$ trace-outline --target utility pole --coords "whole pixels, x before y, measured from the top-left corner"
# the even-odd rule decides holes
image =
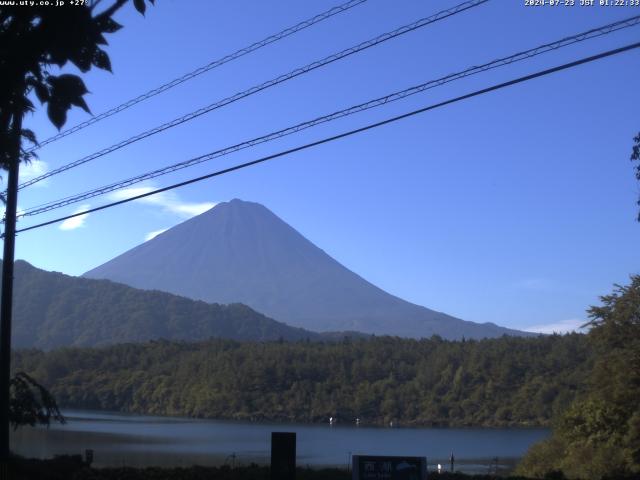
[[[13,286],[16,219],[16,218],[22,123],[22,114],[16,111],[13,115],[13,123],[11,131],[11,137],[13,141],[11,160],[8,166],[8,176],[6,206],[4,225],[4,248],[2,270],[2,286],[0,304],[0,460],[5,466],[10,454],[10,445],[9,436],[10,432],[9,415],[10,391],[9,385],[10,381],[11,339]]]

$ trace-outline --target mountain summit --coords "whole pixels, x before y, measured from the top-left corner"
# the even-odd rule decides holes
[[[206,212],[176,226],[98,267],[84,274],[85,277],[111,280],[138,288],[159,290],[212,303],[243,303],[258,311],[287,324],[317,331],[355,331],[411,337],[427,337],[436,334],[448,339],[493,337],[505,334],[520,335],[525,333],[507,329],[490,323],[480,324],[466,321],[407,302],[380,289],[343,266],[262,205],[235,199],[218,205]]]

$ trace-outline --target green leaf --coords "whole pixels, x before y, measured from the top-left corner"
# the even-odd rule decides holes
[[[111,63],[108,54],[104,51],[98,48],[94,53],[92,63],[98,68],[112,72]]]
[[[51,86],[51,96],[49,102],[48,114],[53,123],[59,128],[65,123],[67,110],[73,105],[81,108],[87,112],[91,113],[88,106],[83,98],[84,94],[89,93],[85,85],[81,78],[75,75],[68,74],[64,74],[59,76],[49,76],[48,81]],[[64,110],[64,115],[60,114]]]
[[[134,6],[142,15],[144,15],[146,10],[146,5],[144,0],[133,0]]]
[[[96,45],[108,45],[108,43],[107,41],[101,33],[98,33],[96,36]]]
[[[36,145],[38,144],[35,133],[32,130],[28,129],[22,129],[21,135],[33,144]]]
[[[24,111],[35,111],[35,106],[28,98],[24,97],[21,100],[21,109]],[[18,104],[20,103],[19,101]]]
[[[52,88],[51,93],[51,97],[61,97],[70,98],[85,95],[88,91],[82,79],[76,75],[68,74],[64,74],[59,76],[49,76],[48,81]]]
[[[96,22],[101,32],[106,33],[114,33],[121,29],[123,25],[121,25],[112,19],[108,17],[104,17],[97,20]]]
[[[52,420],[62,423],[66,423],[52,394],[29,375],[23,372],[19,372],[10,380],[9,419],[14,430],[20,426],[25,425],[35,426],[37,424],[48,426]]]
[[[74,99],[70,100],[70,103],[78,107],[82,108],[85,112],[90,113],[92,113],[91,112],[88,106],[82,96],[79,96]]]
[[[60,130],[66,121],[68,106],[63,105],[60,101],[50,100],[48,104],[47,111],[48,116],[52,123]]]
[[[93,50],[87,47],[83,47],[77,51],[72,55],[70,55],[70,59],[83,73],[87,72],[91,68],[93,53],[96,47],[93,47]]]
[[[34,90],[37,97],[41,103],[44,103],[48,101],[50,97],[49,89],[43,83],[37,82],[35,83],[34,84]]]

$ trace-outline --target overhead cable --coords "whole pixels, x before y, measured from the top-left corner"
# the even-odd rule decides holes
[[[307,73],[387,41],[488,2],[490,0],[469,0],[458,5],[421,19],[334,54],[328,56],[248,89],[213,103],[149,130],[143,132],[124,140],[77,160],[21,183],[18,187],[21,189],[101,157],[141,140],[199,117],[210,112]]]
[[[19,217],[32,216],[80,202],[167,174],[248,148],[299,132],[303,130],[393,102],[457,80],[527,59],[581,42],[640,24],[640,15],[586,31],[549,43],[477,66],[436,79],[359,104],[258,137],[196,157],[84,192],[28,208],[19,213]]]
[[[294,153],[367,131],[445,106],[541,77],[635,49],[640,48],[640,42],[638,42],[598,54],[544,70],[495,85],[406,113],[316,141],[270,155],[251,161],[184,181],[125,199],[83,211],[17,230],[16,233],[24,232],[43,227],[76,217],[106,209],[188,185],[246,168]]]
[[[146,100],[199,76],[207,72],[285,38],[309,27],[364,3],[369,0],[350,0],[345,3],[341,4],[270,36],[232,53],[224,56],[140,95],[93,117],[40,142],[28,151],[33,151],[81,130],[102,120],[112,116]]]

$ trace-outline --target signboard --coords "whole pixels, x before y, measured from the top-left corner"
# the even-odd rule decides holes
[[[354,455],[352,461],[352,480],[426,480],[426,457],[379,456],[372,456]]]

